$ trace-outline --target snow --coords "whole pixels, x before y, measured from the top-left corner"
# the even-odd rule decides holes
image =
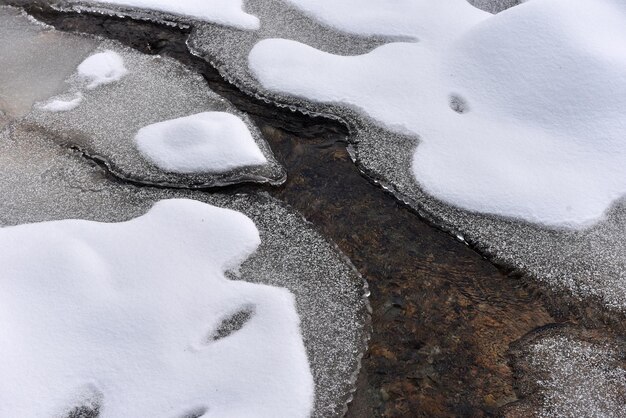
[[[40,105],[39,108],[45,111],[54,112],[64,112],[72,110],[78,107],[83,100],[83,95],[79,92],[72,96],[72,98],[66,99],[60,98],[52,99],[47,102]]]
[[[179,173],[222,172],[242,167],[265,164],[267,160],[255,142],[245,123],[237,116],[224,112],[204,112],[193,115],[151,124],[139,130],[135,138],[136,145],[143,156],[160,168],[167,171]]]
[[[258,18],[243,11],[243,0],[180,0],[176,1],[166,0],[108,0],[104,1],[88,0],[91,3],[115,5],[140,8],[152,10],[184,16],[228,26],[249,30],[254,30],[259,28],[260,24]]]
[[[122,57],[117,53],[111,50],[107,50],[102,52],[96,53],[90,56],[79,65],[77,70],[80,77],[88,81],[87,89],[93,89],[102,85],[109,84],[118,81],[127,74]]]
[[[427,0],[344,0],[286,0],[286,1],[322,23],[346,32],[361,35],[373,35],[394,36],[410,38],[417,40],[439,41],[462,32],[490,15],[471,6],[467,0],[440,0],[435,2]]]
[[[421,138],[413,159],[412,172],[424,191],[452,205],[472,211],[517,218],[553,227],[580,229],[602,220],[608,208],[626,192],[626,49],[626,9],[620,0],[534,0],[492,16],[461,1],[429,2],[397,2],[397,8],[387,8],[388,2],[369,0],[366,7],[359,1],[322,2],[289,0],[325,23],[349,32],[406,36],[419,42],[393,42],[360,56],[335,56],[294,41],[269,38],[258,43],[249,54],[250,69],[267,90],[325,103],[338,103],[358,110],[389,130]]]
[[[127,222],[110,224],[78,220],[65,220],[0,228],[0,263],[4,268],[0,284],[0,326],[2,330],[0,373],[4,376],[0,385],[0,415],[23,418],[58,416],[82,405],[99,405],[100,417],[181,417],[193,411],[207,411],[213,416],[308,417],[313,403],[313,382],[301,336],[293,296],[286,289],[225,279],[224,271],[235,269],[255,251],[261,240],[253,222],[243,214],[191,200],[179,199],[158,202],[147,214]],[[225,319],[238,317],[237,312],[247,312],[249,320],[225,333]]]

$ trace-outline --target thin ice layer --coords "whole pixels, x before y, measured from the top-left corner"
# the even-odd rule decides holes
[[[626,42],[626,8],[614,0],[590,1],[541,0],[522,5],[488,19],[474,19],[475,26],[461,32],[448,13],[438,9],[449,29],[425,30],[426,38],[416,43],[393,43],[382,46],[366,55],[351,57],[335,56],[289,40],[263,40],[250,53],[250,67],[266,89],[324,103],[337,103],[355,108],[373,118],[386,128],[401,133],[419,136],[421,140],[414,157],[413,174],[427,192],[444,201],[468,210],[518,218],[551,226],[584,227],[601,219],[610,205],[626,193],[625,115],[621,110],[626,106],[626,57],[622,47]],[[468,5],[466,21],[471,22],[476,12]],[[455,41],[448,41],[449,33],[457,33]]]
[[[63,34],[50,28],[44,28],[9,8],[0,9],[0,15],[11,30],[7,39],[17,44],[21,42],[35,45],[30,48],[21,48],[28,53],[22,55],[10,48],[11,52],[5,63],[0,62],[9,71],[1,73],[10,75],[4,85],[0,85],[0,110],[4,110],[0,118],[6,122],[25,115],[29,124],[46,130],[62,145],[76,147],[107,164],[113,172],[121,177],[143,183],[183,187],[204,187],[228,185],[240,182],[258,182],[279,184],[284,181],[285,173],[252,121],[211,90],[203,78],[172,59],[146,55],[112,42],[78,35]],[[254,144],[245,144],[244,150],[235,149],[243,143],[229,140],[228,130],[222,131],[217,139],[223,145],[221,158],[206,159],[198,171],[191,170],[165,171],[144,157],[136,148],[134,138],[138,131],[146,126],[207,111],[226,112],[242,120],[250,134]],[[51,41],[56,43],[52,51],[76,48],[76,58],[68,60],[65,54],[51,55],[32,53],[34,49],[44,49]],[[40,68],[40,55],[44,58],[48,74],[41,76],[20,68]],[[36,94],[33,98],[22,99],[19,93],[27,83]],[[258,151],[253,162],[250,158],[250,147]],[[72,70],[66,68],[66,61],[71,62]],[[60,77],[56,72],[58,68],[62,69]],[[216,166],[208,167],[212,161]]]
[[[0,115],[4,114],[6,121],[20,117],[28,113],[35,102],[43,101],[67,88],[64,82],[97,44],[94,39],[74,36],[51,30],[41,25],[36,24],[24,14],[16,9],[0,6]],[[4,124],[0,120],[0,127]]]
[[[626,403],[626,371],[624,363],[625,346],[624,341],[612,337],[602,329],[592,330],[570,327],[553,327],[538,331],[516,343],[512,353],[513,366],[517,377],[517,390],[521,400],[508,406],[505,416],[532,416],[540,418],[551,418],[555,417],[570,418],[596,417],[615,418],[622,417]]]
[[[170,200],[157,203],[146,215],[124,223],[108,224],[71,220],[26,225],[0,229],[0,260],[4,273],[0,281],[3,339],[0,345],[2,376],[0,414],[4,416],[35,417],[52,416],[81,405],[83,392],[97,393],[100,417],[144,416],[159,417],[182,416],[192,410],[203,409],[216,416],[309,417],[313,400],[313,381],[299,330],[299,321],[292,295],[283,289],[225,279],[224,270],[236,268],[259,247],[260,238],[253,222],[240,213],[190,200]],[[223,320],[246,307],[252,310],[251,318],[238,330],[218,340],[210,338]]]
[[[146,158],[165,171],[182,173],[222,172],[247,166],[261,165],[267,162],[244,122],[236,116],[225,112],[204,112],[198,114],[176,119],[161,122],[141,128],[135,137],[135,141],[138,149]]]

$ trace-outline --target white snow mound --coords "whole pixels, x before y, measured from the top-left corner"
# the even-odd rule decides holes
[[[89,82],[87,89],[93,89],[99,86],[111,83],[118,81],[127,74],[127,69],[125,68],[123,59],[118,53],[108,50],[91,55],[78,66],[78,75]]]
[[[0,327],[4,335],[0,342],[0,416],[28,418],[62,416],[77,406],[99,404],[101,418],[138,417],[166,418],[203,415],[219,417],[309,417],[313,401],[313,382],[301,336],[293,295],[284,289],[225,279],[224,270],[235,268],[255,251],[261,239],[253,222],[241,213],[190,200],[171,200],[159,202],[145,215],[124,223],[109,224],[78,220],[67,220],[0,228]],[[251,318],[228,336],[221,323],[239,312],[247,312]]]
[[[600,221],[611,204],[626,194],[626,26],[626,3],[621,0],[533,0],[493,16],[448,0],[444,2],[417,1],[414,7],[430,8],[423,16],[399,7],[397,20],[414,19],[416,43],[393,43],[384,45],[365,55],[348,57],[328,54],[290,40],[272,39],[259,42],[250,53],[249,64],[256,77],[267,89],[316,101],[340,103],[358,109],[389,129],[421,137],[413,162],[413,175],[427,192],[448,203],[473,211],[518,218],[554,227],[581,228]],[[289,0],[328,20],[328,2],[317,3],[307,0]],[[351,10],[355,16],[366,14],[355,0],[336,2],[338,10]],[[353,19],[337,24],[340,29],[366,30],[366,26],[358,25],[363,19]],[[472,25],[454,25],[463,12]],[[387,26],[373,26],[372,33],[378,33]],[[369,0],[374,3],[389,4],[380,0]]]
[[[237,168],[265,164],[267,160],[257,145],[245,123],[237,116],[224,112],[204,112],[198,114],[156,123],[145,127],[139,130],[135,138],[137,148],[146,159],[165,171],[181,173],[225,172]]]
[[[228,26],[249,30],[256,30],[261,26],[258,18],[243,11],[243,0],[179,0],[175,1],[167,0],[88,0],[92,3],[108,4],[131,7],[153,10],[171,14],[184,16]]]

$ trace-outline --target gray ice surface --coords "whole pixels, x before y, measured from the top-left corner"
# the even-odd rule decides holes
[[[533,388],[531,396],[536,404],[535,416],[542,418],[622,418],[626,409],[626,371],[624,367],[624,346],[614,341],[589,341],[568,335],[557,334],[534,340],[525,351],[526,375],[524,377]]]
[[[114,42],[88,36],[64,33],[42,26],[14,9],[1,8],[0,16],[0,108],[6,115],[3,119],[24,117],[24,122],[43,128],[63,145],[77,147],[87,154],[104,161],[114,173],[123,178],[143,183],[182,187],[204,187],[219,186],[242,182],[265,182],[278,185],[285,180],[285,172],[275,158],[260,132],[249,118],[210,89],[202,77],[172,59],[143,54]],[[205,173],[181,174],[165,172],[146,160],[135,147],[134,136],[140,128],[155,123],[206,111],[220,111],[230,113],[242,118],[268,162],[262,165],[239,168],[222,173]],[[85,83],[75,74],[77,66],[90,54],[111,49],[122,56],[128,72],[121,80],[90,90],[85,88]],[[65,98],[79,92],[84,96],[82,103],[73,110],[62,112],[49,112],[32,105],[63,93]]]
[[[322,115],[342,120],[351,127],[352,156],[363,171],[432,222],[479,249],[495,261],[542,282],[554,290],[567,292],[578,298],[586,299],[612,310],[626,312],[626,207],[623,202],[616,203],[605,220],[590,228],[579,231],[549,229],[517,220],[468,212],[443,203],[424,193],[411,173],[411,159],[420,139],[390,132],[360,113],[344,106],[329,104],[320,104],[268,91],[253,77],[247,65],[247,58],[251,49],[258,41],[268,38],[283,38],[292,39],[331,53],[356,55],[366,52],[379,45],[392,39],[366,38],[343,33],[318,23],[279,0],[246,0],[245,10],[261,19],[261,29],[257,31],[245,31],[207,23],[183,20],[194,28],[188,43],[192,52],[214,64],[225,78],[249,94],[308,113]],[[158,20],[184,22],[174,16],[112,8],[108,12]],[[496,11],[515,2],[494,0],[476,1],[477,6]],[[66,1],[59,7],[71,9],[91,9],[78,1]]]

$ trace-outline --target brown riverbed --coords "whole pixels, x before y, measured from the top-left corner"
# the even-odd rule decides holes
[[[582,318],[579,309],[569,309],[564,298],[544,292],[528,281],[509,276],[466,245],[426,222],[360,173],[347,152],[347,129],[336,122],[304,116],[251,98],[224,81],[210,65],[188,53],[185,44],[187,30],[127,19],[85,14],[60,14],[44,7],[32,6],[27,9],[38,18],[62,30],[92,33],[114,39],[145,52],[173,56],[203,74],[213,89],[227,98],[241,110],[252,116],[270,144],[278,160],[287,170],[288,180],[282,187],[262,187],[298,210],[349,257],[370,284],[373,328],[369,350],[364,359],[354,400],[350,406],[347,417],[397,417],[498,416],[505,405],[517,400],[515,375],[510,365],[509,346],[537,328],[553,323],[585,323],[598,326],[607,320]],[[236,191],[260,187],[243,185],[227,188]],[[585,315],[595,318],[597,314],[588,310]]]

